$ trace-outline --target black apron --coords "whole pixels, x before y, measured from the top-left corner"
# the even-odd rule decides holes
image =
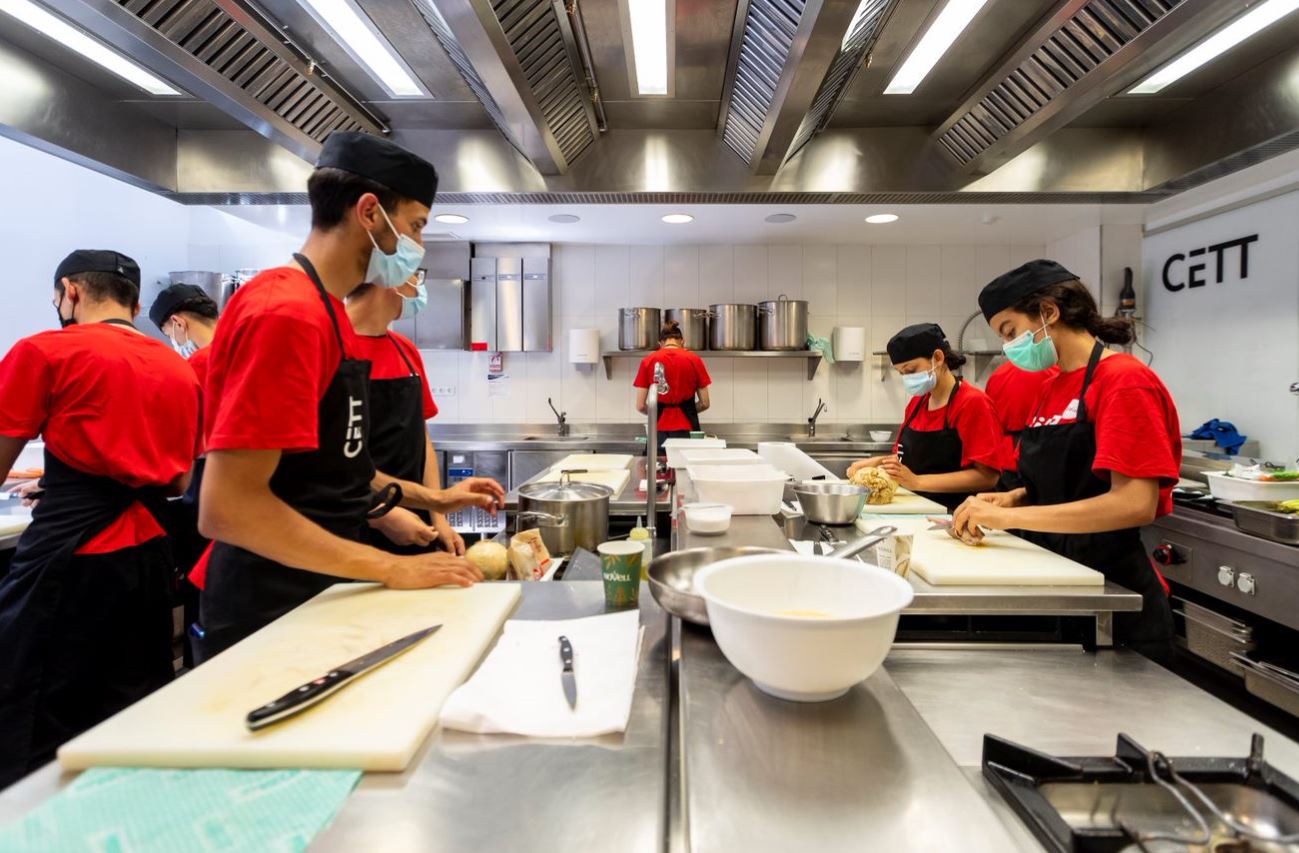
[[[32,522],[19,540],[10,571],[0,586],[0,789],[54,758],[55,748],[168,683],[173,676],[171,596],[176,575],[166,536],[109,553],[77,555],[76,550],[104,530],[138,500],[159,520],[165,516],[166,495],[162,487],[133,488],[111,478],[87,474],[60,460],[45,448],[45,494],[32,512]]]
[[[423,383],[418,372],[401,347],[390,335],[385,335],[397,351],[409,372],[407,376],[395,379],[370,380],[371,426],[369,445],[374,467],[392,477],[416,483],[423,483],[427,456],[426,424],[423,415]],[[391,553],[408,555],[436,550],[436,543],[425,546],[405,546],[395,544],[378,529],[368,528],[369,544]],[[431,514],[426,510],[410,508],[426,523],[431,524]]]
[[[958,378],[944,409],[942,430],[922,431],[911,429],[910,424],[921,410],[927,406],[928,394],[923,396],[903,425],[899,435],[898,450],[899,460],[917,475],[954,473],[962,470],[963,444],[958,430],[949,424],[949,416],[963,380]],[[922,492],[915,493],[941,504],[951,513],[973,492]]]
[[[369,361],[349,359],[334,308],[316,271],[307,258],[299,254],[294,257],[314,283],[328,313],[342,354],[339,366],[319,404],[317,448],[308,452],[284,453],[269,483],[273,493],[295,510],[334,535],[354,541],[365,541],[366,519],[372,503],[370,484],[375,471],[369,451]],[[342,579],[336,577],[288,567],[238,547],[217,541],[212,548],[199,612],[204,634],[196,643],[196,658],[200,663],[260,629]]]
[[[1155,659],[1163,659],[1171,652],[1172,618],[1167,596],[1146,554],[1137,527],[1100,533],[1066,534],[1022,531],[1019,535],[1054,552],[1101,572],[1107,579],[1143,596],[1143,607],[1140,613],[1116,613],[1114,619],[1114,638],[1117,643],[1134,648]],[[1096,453],[1095,427],[1087,418],[1086,394],[1105,347],[1097,341],[1089,360],[1079,396],[1076,422],[1025,428],[1021,434],[1019,448],[1019,471],[1030,505],[1052,505],[1072,502],[1101,495],[1109,490],[1109,484],[1094,474],[1092,468]]]
[[[182,607],[183,625],[188,627],[199,620],[199,590],[186,576],[202,556],[210,543],[198,530],[198,502],[205,462],[205,458],[197,458],[194,463],[190,485],[182,497],[167,501],[167,518],[163,526],[167,531],[175,563],[180,573],[175,592],[175,603]],[[183,643],[183,661],[188,668],[194,664],[191,644]]]

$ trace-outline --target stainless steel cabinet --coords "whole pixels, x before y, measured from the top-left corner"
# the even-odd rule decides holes
[[[484,346],[489,351],[497,351],[497,258],[476,257],[471,260],[470,311],[470,346]]]
[[[551,289],[550,258],[546,256],[503,254],[499,256],[479,255],[471,260],[470,309],[470,347],[499,352],[548,351],[553,350],[553,302]],[[507,252],[510,247],[492,247],[498,251]]]
[[[550,271],[550,259],[526,257],[522,259],[523,271],[522,293],[523,307],[523,350],[528,351],[551,351],[553,347],[553,322]]]
[[[516,489],[521,485],[559,462],[575,451],[516,451],[512,451],[510,489]]]
[[[496,315],[497,351],[506,352],[517,352],[524,350],[524,317],[522,263],[522,258],[496,258]]]

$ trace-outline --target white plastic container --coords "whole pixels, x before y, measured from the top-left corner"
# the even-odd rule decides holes
[[[760,457],[773,467],[788,474],[792,479],[801,481],[806,480],[822,479],[831,481],[841,479],[801,450],[793,442],[760,442],[757,451]]]
[[[815,702],[837,698],[868,677],[882,664],[894,640],[900,612],[911,603],[914,593],[910,583],[890,571],[856,561],[789,553],[738,557],[717,562],[695,574],[695,590],[704,598],[713,635],[727,659],[766,693],[790,701]]]
[[[1280,482],[1258,481],[1232,477],[1223,472],[1206,472],[1205,476],[1209,485],[1210,492],[1215,498],[1228,501],[1279,501],[1299,499],[1299,482]]]
[[[718,449],[727,447],[724,439],[710,438],[695,439],[683,438],[673,438],[662,442],[666,453],[668,466],[674,468],[686,467],[682,452],[688,449],[698,450],[703,449]]]
[[[687,527],[692,533],[703,534],[720,534],[729,529],[733,510],[731,505],[716,503],[690,503],[683,506]]]
[[[680,452],[686,467],[747,464],[764,464],[763,458],[757,453],[752,450],[741,448],[716,448],[704,449],[688,448]]]
[[[785,484],[789,479],[784,473],[766,465],[725,465],[721,466],[693,466],[688,469],[690,480],[694,485],[699,502],[722,503],[732,506],[734,515],[773,515],[779,512]]]

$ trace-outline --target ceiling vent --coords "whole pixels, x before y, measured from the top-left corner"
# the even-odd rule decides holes
[[[758,151],[768,114],[775,100],[776,92],[806,5],[806,0],[751,0],[747,5],[728,107],[722,132],[723,142],[747,162],[752,162]]]

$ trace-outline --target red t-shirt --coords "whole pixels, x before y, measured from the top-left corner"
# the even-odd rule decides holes
[[[201,411],[205,411],[209,404],[206,397],[206,381],[211,351],[210,346],[199,349],[190,356],[187,362],[192,369],[199,383]],[[200,430],[197,455],[201,456],[205,451],[203,444],[202,430]]]
[[[1002,430],[991,401],[983,391],[963,381],[956,393],[944,406],[932,410],[928,408],[930,394],[913,397],[907,406],[904,423],[910,418],[910,429],[921,432],[937,431],[944,429],[945,413],[948,426],[956,428],[962,443],[961,469],[968,468],[977,463],[999,470],[1002,466]],[[895,442],[893,450],[897,454],[901,430]]]
[[[692,351],[679,347],[664,347],[645,357],[640,365],[633,385],[638,388],[649,388],[653,381],[655,364],[663,363],[665,378],[669,386],[669,392],[658,399],[660,403],[681,403],[694,398],[698,390],[712,384],[703,359]],[[660,411],[657,427],[664,431],[691,430],[692,426],[683,412],[675,408]]]
[[[434,418],[439,411],[430,391],[422,358],[414,343],[395,331],[381,336],[369,336],[357,335],[353,357],[369,360],[372,364],[370,377],[372,381],[408,378],[412,366],[422,382],[423,410],[425,421]],[[410,362],[409,367],[402,357],[402,352]]]
[[[1158,376],[1143,363],[1128,354],[1115,354],[1101,360],[1096,369],[1086,397],[1087,416],[1095,427],[1097,450],[1092,471],[1105,480],[1112,470],[1133,478],[1156,479],[1161,483],[1157,515],[1164,516],[1172,511],[1171,489],[1179,479],[1182,448],[1179,419],[1172,397]],[[1085,374],[1085,367],[1056,376],[1043,387],[1040,407],[1030,421],[1029,427],[1076,422],[1078,400]]]
[[[993,403],[1005,435],[1003,441],[1004,460],[1002,466],[1003,470],[1016,470],[1018,457],[1017,442],[1013,434],[1022,430],[1037,407],[1044,384],[1059,374],[1058,367],[1052,367],[1044,371],[1026,371],[1006,361],[992,373],[986,382],[985,391]]]
[[[170,485],[191,468],[197,443],[199,411],[199,385],[186,363],[165,344],[118,324],[92,323],[44,332],[18,341],[0,363],[0,435],[28,441],[42,435],[50,452],[68,465],[87,474],[109,477],[133,487]],[[135,546],[165,534],[160,523],[138,502],[78,549],[77,554],[103,554]]]
[[[318,406],[336,373],[342,357],[334,327],[317,288],[302,270],[281,266],[263,272],[238,289],[224,311],[211,346],[205,395],[211,402],[204,413],[206,450],[249,449],[275,449],[288,452],[314,450],[318,443]],[[356,337],[341,300],[327,294],[350,357],[356,357]]]

